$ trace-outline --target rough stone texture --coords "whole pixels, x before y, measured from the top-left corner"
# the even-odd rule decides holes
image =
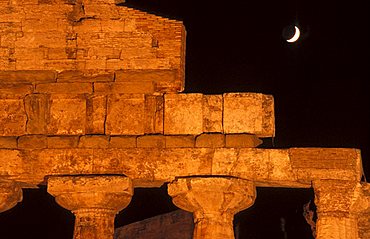
[[[114,234],[114,219],[116,214],[128,205],[133,194],[133,188],[130,179],[122,176],[80,176],[72,177],[66,176],[64,177],[50,177],[48,180],[48,192],[54,196],[58,204],[73,212],[76,218],[75,222],[74,239],[112,239]]]
[[[193,212],[195,227],[193,237],[195,239],[234,239],[233,222],[234,214],[251,206],[254,202],[256,195],[254,184],[249,181],[233,178],[203,177],[204,178],[191,177],[189,178],[180,178],[168,185],[168,192],[171,197],[175,205],[187,211]]]
[[[106,128],[107,134],[118,135],[139,135],[144,134],[144,124],[145,116],[144,118],[145,100],[144,95],[140,94],[135,95],[110,95],[108,99],[107,115]]]
[[[117,79],[132,81],[140,80],[158,82],[160,92],[166,91],[175,92],[182,91],[184,86],[185,36],[185,29],[181,22],[160,17],[123,6],[116,6],[114,1],[91,1],[87,0],[75,1],[61,1],[35,1],[31,3],[24,1],[19,2],[9,1],[1,1],[0,12],[0,71],[9,71],[9,73],[1,73],[0,78],[17,78],[18,81],[47,82],[55,80],[54,70],[64,71],[60,81],[64,81],[66,75],[68,79],[80,77],[79,81],[86,81],[86,76],[99,81],[108,77],[97,77],[98,74],[91,74],[91,71],[100,72],[102,76],[107,71],[126,69],[117,73]],[[25,70],[31,70],[36,73],[28,72],[28,76],[19,77],[15,71],[19,72]],[[49,71],[35,79],[31,79],[39,70]],[[79,74],[69,72],[76,70]]]
[[[362,187],[363,209],[365,209],[361,211],[359,215],[358,228],[359,226],[359,238],[363,239],[370,238],[370,184],[368,183],[362,183]]]
[[[203,131],[203,109],[202,104],[203,100],[202,94],[166,94],[165,97],[164,124],[164,133],[169,135],[178,134],[201,134]]]
[[[13,148],[17,148],[17,138],[15,137],[0,137],[0,148],[5,149]]]
[[[259,138],[254,135],[244,134],[234,134],[230,135],[226,135],[225,138],[225,143],[226,147],[231,147],[240,148],[249,147],[253,148],[258,146],[263,143],[262,142]]]
[[[223,134],[203,134],[196,137],[195,147],[213,148],[216,148],[225,147],[225,135]]]
[[[122,227],[115,230],[115,239],[175,239],[191,239],[192,237],[194,225],[193,220],[192,214],[188,212],[181,210],[176,211],[164,214],[138,222],[127,225]]]
[[[22,135],[26,133],[26,127],[27,117],[24,108],[24,104],[22,100],[18,99],[0,99],[0,136],[13,136]]]
[[[14,207],[18,202],[22,201],[22,188],[13,181],[10,181],[0,180],[0,213],[10,209]]]
[[[203,100],[203,132],[223,132],[223,99],[222,95],[204,95]]]
[[[273,98],[267,95],[252,93],[228,93],[224,95],[224,114],[223,118],[224,130],[225,133],[247,133],[254,134],[260,137],[271,137],[275,135],[274,127],[273,102]]]

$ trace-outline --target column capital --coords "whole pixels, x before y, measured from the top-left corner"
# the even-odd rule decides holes
[[[168,185],[168,191],[175,205],[187,211],[193,212],[195,225],[194,234],[193,239],[229,239],[234,238],[233,227],[233,220],[234,214],[251,206],[254,202],[256,195],[256,190],[253,182],[237,178],[225,177],[190,177],[186,178],[179,178]]]
[[[2,180],[0,178],[0,213],[10,209],[14,207],[18,202],[22,201],[22,189],[14,181]]]
[[[58,204],[71,211],[93,209],[98,209],[111,210],[117,212],[126,207],[129,203],[133,194],[133,189],[131,180],[124,176],[105,176],[107,175],[97,176],[53,176],[48,178],[48,192],[55,197]]]

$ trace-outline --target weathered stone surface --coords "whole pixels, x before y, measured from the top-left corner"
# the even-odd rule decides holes
[[[190,148],[195,147],[195,136],[190,135],[188,136],[177,136],[173,135],[171,136],[165,136],[166,138],[166,148],[186,148]]]
[[[107,111],[107,97],[104,95],[95,95],[87,97],[86,105],[86,133],[89,134],[104,134],[105,132],[105,126]]]
[[[199,134],[203,133],[203,94],[166,94],[165,97],[164,124],[164,134],[172,135],[175,134]]]
[[[18,202],[22,201],[22,190],[20,186],[15,183],[16,182],[10,181],[0,180],[0,213],[10,209],[14,207]]]
[[[17,138],[15,137],[0,137],[0,148],[5,149],[13,149],[17,148]]]
[[[76,70],[66,70],[59,73],[58,74],[57,78],[57,82],[82,82],[110,82],[114,81],[114,72],[112,71],[90,71],[84,70],[86,71]]]
[[[146,136],[141,136],[137,137],[137,147],[141,147],[158,148],[164,148],[166,144],[165,137],[166,136],[160,135],[144,135]]]
[[[0,95],[6,95],[8,94],[13,96],[18,95],[19,95],[23,96],[27,94],[31,94],[33,91],[33,85],[31,84],[20,83],[14,84],[13,83],[5,84],[0,82]]]
[[[114,219],[116,214],[130,203],[133,192],[132,184],[130,179],[123,176],[74,176],[70,177],[67,176],[63,177],[50,177],[48,180],[48,192],[54,196],[57,203],[73,212],[76,217],[74,233],[74,238],[85,239],[112,239],[114,234]]]
[[[109,138],[108,136],[96,135],[86,135],[80,137],[79,144],[78,146],[82,148],[107,148],[109,143]]]
[[[145,113],[144,132],[147,134],[163,134],[164,112],[164,100],[163,96],[158,96],[146,95],[145,98]]]
[[[23,149],[42,149],[47,148],[47,137],[42,135],[28,135],[26,136],[22,136],[18,138],[18,148]]]
[[[57,75],[55,71],[39,70],[18,70],[16,71],[0,71],[0,82],[3,83],[46,83],[55,82],[56,80],[56,75]]]
[[[204,95],[203,100],[203,132],[223,132],[223,99],[222,95]]]
[[[145,100],[144,95],[140,94],[135,95],[110,95],[108,98],[108,102],[106,128],[107,134],[116,135],[139,135],[144,134],[144,126],[145,118],[144,114],[145,104]]]
[[[224,95],[224,112],[223,116],[224,130],[225,133],[245,133],[254,134],[260,137],[270,137],[274,136],[274,114],[272,97],[267,97],[262,94],[252,93],[228,93]]]
[[[194,217],[195,226],[193,238],[198,239],[234,239],[233,224],[234,214],[251,206],[254,202],[256,195],[255,186],[252,182],[235,178],[203,177],[202,178],[192,177],[187,178],[180,178],[168,185],[168,192],[171,197],[174,204],[183,209],[192,212]]]
[[[232,134],[230,135],[225,135],[225,143],[226,147],[244,148],[245,147],[256,147],[263,143],[259,138],[254,135],[246,134]]]
[[[212,148],[216,148],[225,147],[225,135],[223,134],[202,134],[196,137],[195,146],[197,147]]]
[[[79,137],[77,136],[50,136],[52,137],[47,137],[47,147],[50,148],[56,148],[54,149],[63,148],[67,149],[71,148],[75,148],[78,147],[79,139]]]
[[[136,143],[137,139],[136,136],[111,136],[110,138],[109,147],[114,148],[134,148],[137,146]]]
[[[64,94],[77,94],[92,93],[93,91],[92,84],[88,83],[46,83],[44,84],[36,84],[35,92],[38,93],[45,93]]]
[[[155,239],[169,239],[173,238],[182,239],[192,239],[193,230],[194,226],[192,214],[188,212],[181,210],[176,210],[176,211],[164,214],[141,221],[126,225],[122,227],[115,230],[115,239],[148,239],[146,238]]]
[[[151,82],[132,82],[126,81],[128,82],[101,83],[99,82],[94,84],[94,92],[99,93],[121,94],[153,94],[155,91],[155,85]]]
[[[46,94],[30,94],[25,97],[25,108],[27,115],[27,133],[32,134],[47,134],[47,125],[49,121],[50,111],[50,96]]]
[[[17,99],[0,99],[0,136],[13,136],[22,135],[26,133],[26,126],[27,118],[24,106],[23,100]]]

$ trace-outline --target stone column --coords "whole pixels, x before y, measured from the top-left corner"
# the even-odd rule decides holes
[[[256,190],[253,182],[236,178],[216,177],[191,177],[187,178],[180,178],[169,184],[168,189],[169,194],[172,198],[174,204],[180,208],[193,213],[195,225],[193,239],[230,239],[234,238],[233,223],[233,218],[236,213],[249,207],[253,204],[256,196]]]
[[[115,216],[118,212],[126,207],[130,203],[133,192],[132,182],[129,178],[122,176],[62,176],[60,177],[50,177],[48,180],[48,192],[55,197],[57,203],[63,207],[72,211],[75,217],[74,239],[113,239],[114,233],[114,222]]]
[[[315,193],[315,203],[317,207],[317,212],[318,218],[316,226],[316,239],[358,239],[358,215],[364,205],[362,201],[362,192],[361,185],[358,183],[349,181],[329,180],[322,180],[313,182],[313,186]]]
[[[14,207],[18,202],[22,201],[22,189],[12,181],[2,180],[0,180],[0,213],[10,209]]]

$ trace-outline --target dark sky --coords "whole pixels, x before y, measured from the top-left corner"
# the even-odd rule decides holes
[[[208,94],[231,92],[259,92],[273,95],[275,100],[276,134],[273,145],[271,139],[267,139],[267,146],[278,148],[301,147],[340,147],[361,149],[365,171],[370,181],[370,87],[366,84],[370,77],[369,69],[370,64],[369,13],[364,1],[276,1],[253,1],[241,0],[219,1],[197,0],[127,0],[129,5],[150,12],[184,21],[187,31],[186,92],[198,92]],[[236,215],[235,222],[241,225],[241,238],[257,239],[284,238],[280,225],[280,219],[285,218],[288,239],[311,239],[309,229],[302,216],[302,205],[313,199],[312,190],[294,189],[259,189],[255,206]],[[2,239],[16,239],[21,238],[36,239],[72,239],[73,217],[69,212],[57,206],[44,188],[40,190],[25,190],[22,204],[0,215],[0,234]],[[119,226],[176,209],[171,203],[164,187],[157,189],[138,189],[129,207],[117,216],[116,225]],[[282,29],[289,24],[296,24],[302,28],[302,38],[295,44],[288,44],[282,38]]]

